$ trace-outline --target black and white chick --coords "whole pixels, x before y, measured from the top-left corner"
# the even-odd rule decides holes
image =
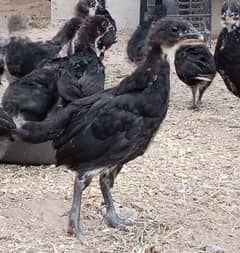
[[[160,4],[156,6],[156,8],[151,9],[151,13],[149,13],[149,18],[146,22],[145,20],[141,25],[139,25],[133,34],[128,42],[127,49],[127,54],[129,59],[136,64],[140,64],[143,60],[145,56],[145,41],[148,34],[149,30],[154,23],[159,19],[165,17],[167,14],[167,9],[164,5]]]
[[[191,109],[198,109],[202,102],[202,97],[205,91],[211,84],[216,74],[216,68],[213,55],[207,47],[203,44],[198,45],[190,45],[182,46],[177,52],[175,56],[175,66],[176,72],[180,80],[186,84],[191,88],[193,97]],[[198,99],[196,97],[198,93]]]
[[[40,67],[36,69],[24,77],[11,83],[7,88],[2,99],[2,105],[5,111],[13,118],[15,123],[19,126],[26,121],[40,121],[44,120],[50,111],[54,108],[60,97],[64,99],[65,103],[70,102],[77,98],[91,95],[100,90],[103,90],[105,77],[104,67],[102,63],[91,46],[95,44],[95,40],[106,32],[108,27],[108,22],[103,16],[96,16],[85,19],[76,42],[75,48],[72,50],[64,46],[59,53],[59,57],[55,59],[49,60]],[[66,43],[71,48],[72,43]]]
[[[223,28],[218,38],[215,50],[215,54],[214,54],[217,70],[223,79],[228,90],[234,94],[235,96],[240,97],[240,3],[236,1],[232,2],[227,2],[223,4],[221,14],[222,24]]]
[[[153,137],[159,128],[167,113],[168,108],[170,85],[170,67],[165,54],[165,49],[171,48],[188,41],[201,38],[198,32],[188,21],[170,18],[166,18],[160,22],[151,30],[147,40],[147,54],[144,62],[130,75],[126,78],[116,87],[83,99],[77,100],[42,122],[29,122],[16,132],[24,139],[31,142],[40,142],[49,139],[53,139],[58,165],[63,164],[76,172],[73,201],[69,219],[68,232],[80,236],[84,233],[80,223],[80,210],[82,193],[90,183],[94,176],[100,175],[100,185],[107,211],[105,219],[108,225],[121,229],[125,229],[132,224],[131,220],[120,218],[116,212],[111,194],[111,188],[113,187],[115,178],[121,170],[123,165],[144,154]]]
[[[75,15],[78,17],[100,15],[104,16],[108,21],[111,25],[111,29],[106,33],[104,35],[98,42],[98,46],[97,47],[102,53],[102,57],[104,57],[104,54],[105,50],[109,49],[116,41],[116,39],[117,29],[115,20],[112,17],[110,13],[106,8],[106,1],[104,0],[79,0],[75,8]]]
[[[101,5],[97,8],[96,15],[103,15],[108,21],[111,25],[111,29],[99,40],[98,44],[98,48],[104,53],[104,51],[110,48],[113,44],[117,42],[117,28],[115,20],[113,18],[110,13],[106,8],[106,1],[104,0],[98,0],[100,4]]]

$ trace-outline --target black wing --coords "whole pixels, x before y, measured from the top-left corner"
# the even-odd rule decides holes
[[[14,130],[16,127],[12,119],[3,109],[3,108],[0,107],[0,136],[11,136],[11,132],[13,128]]]
[[[55,146],[57,150],[56,156],[58,164],[66,164],[73,168],[77,166],[78,168],[83,167],[100,167],[117,163],[128,159],[135,152],[137,143],[141,138],[144,121],[143,117],[136,111],[136,97],[129,95],[122,95],[117,98],[110,95],[101,96],[101,100],[95,102],[85,114],[77,114],[72,119],[70,124],[66,128],[63,133],[55,142]]]
[[[128,43],[127,48],[127,53],[130,60],[135,63],[138,64],[144,59],[145,55],[145,41],[149,30],[151,26],[151,22],[145,22],[135,30]]]

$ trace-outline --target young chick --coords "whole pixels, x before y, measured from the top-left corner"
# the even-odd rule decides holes
[[[78,17],[101,15],[105,17],[111,25],[111,29],[106,33],[104,35],[98,42],[98,47],[99,49],[102,53],[102,58],[104,55],[104,51],[110,48],[116,41],[116,37],[117,29],[115,20],[114,20],[109,12],[106,8],[106,5],[105,0],[80,0],[77,4],[75,8],[75,15]]]
[[[104,89],[105,73],[105,68],[100,58],[99,57],[100,55],[98,47],[98,42],[112,27],[108,20],[104,16],[100,16],[95,16],[86,18],[79,30],[76,39],[73,43],[74,53],[68,60],[64,62],[63,66],[63,70],[58,82],[58,86],[59,96],[62,100],[63,106],[77,99],[88,96],[92,95],[103,90]]]
[[[82,193],[90,183],[94,176],[100,175],[100,185],[107,211],[105,218],[106,222],[111,226],[123,229],[132,224],[130,220],[121,218],[117,215],[111,194],[111,188],[113,187],[115,178],[121,170],[123,165],[139,156],[143,155],[167,114],[170,88],[170,67],[166,55],[170,48],[175,48],[179,45],[201,37],[197,30],[187,21],[171,18],[167,18],[158,23],[151,31],[147,40],[147,54],[144,62],[130,75],[117,86],[113,88],[83,99],[77,100],[42,122],[29,122],[16,132],[26,140],[33,142],[40,142],[49,139],[53,139],[56,154],[57,164],[64,164],[70,169],[76,171],[73,201],[69,219],[68,232],[80,236],[84,233],[80,223],[80,210]]]
[[[211,84],[216,74],[216,68],[213,56],[209,50],[206,46],[202,44],[203,45],[189,45],[181,47],[177,52],[175,58],[175,68],[179,79],[185,83],[191,88],[193,97],[191,109],[198,109],[202,102],[202,97],[205,91]],[[195,99],[198,93],[198,100]]]

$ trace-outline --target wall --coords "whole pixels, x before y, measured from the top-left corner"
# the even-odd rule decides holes
[[[212,0],[212,31],[213,37],[217,37],[219,33],[221,30],[220,16],[221,12],[221,8],[222,4],[225,0]]]
[[[106,3],[107,7],[110,11],[112,15],[115,19],[117,23],[118,29],[133,28],[134,28],[139,24],[140,8],[140,0],[107,0]],[[74,6],[77,1],[78,0],[52,0],[51,13],[51,19],[54,24],[61,22],[69,18],[70,17],[72,17],[73,13]]]
[[[51,0],[51,22],[55,24],[57,24],[66,20],[73,16],[74,10],[74,6],[77,1],[75,0]]]
[[[137,28],[135,27],[139,24],[140,12],[140,0],[107,0],[107,7],[110,11],[112,15],[115,19],[117,23],[118,29],[131,28]]]

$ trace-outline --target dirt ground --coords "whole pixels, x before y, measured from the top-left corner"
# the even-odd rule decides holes
[[[2,30],[6,31],[7,18],[11,15],[14,14],[18,13],[23,14],[30,19],[31,22],[33,27],[37,27],[40,28],[44,27],[49,23],[50,15],[50,2],[47,0],[1,0],[0,3],[0,22],[1,26],[0,28],[1,32]]]
[[[201,253],[205,252],[214,253],[235,253],[240,252],[240,162],[239,154],[240,146],[240,102],[226,90],[224,83],[218,75],[206,93],[203,100],[204,104],[200,111],[192,111],[188,109],[191,99],[191,91],[177,79],[174,69],[172,69],[171,84],[171,99],[168,115],[157,135],[145,155],[126,165],[118,177],[113,192],[118,209],[123,215],[131,215],[135,220],[135,225],[127,232],[109,228],[104,224],[102,218],[105,211],[102,201],[97,178],[84,193],[82,212],[82,221],[88,235],[80,241],[66,234],[67,217],[71,204],[73,181],[73,173],[63,168],[58,168],[54,166],[26,167],[11,165],[0,165],[0,253],[21,252],[34,253],[38,252],[67,253],[141,253],[148,247],[154,245],[159,249],[158,253]],[[126,43],[130,32],[119,32],[118,41],[107,53],[105,61],[107,72],[106,88],[117,85],[121,79],[130,74],[135,65],[129,63],[125,54]],[[33,39],[47,39],[57,31],[52,26],[40,30],[34,29],[28,33]]]

